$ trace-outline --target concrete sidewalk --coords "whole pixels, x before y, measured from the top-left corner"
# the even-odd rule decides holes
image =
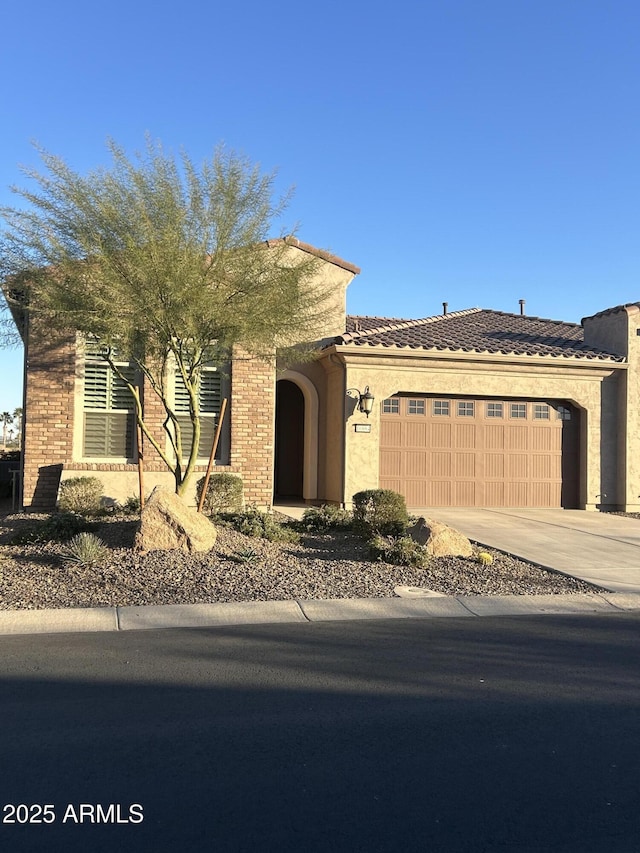
[[[458,596],[421,596],[416,597],[367,599],[301,600],[154,606],[142,606],[0,611],[0,635],[12,635],[87,632],[105,632],[171,628],[198,628],[283,623],[310,623],[332,621],[393,619],[578,614],[610,614],[640,610],[640,594],[614,593],[558,595]]]
[[[465,508],[429,508],[414,511],[415,513],[443,521],[461,531],[472,540],[507,552],[537,564],[581,579],[611,591],[640,593],[640,520],[607,513],[554,509],[487,509]]]

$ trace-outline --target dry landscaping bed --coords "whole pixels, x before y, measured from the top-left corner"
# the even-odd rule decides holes
[[[426,570],[369,561],[367,545],[350,532],[304,535],[299,543],[277,543],[248,537],[232,529],[221,527],[215,549],[207,554],[187,555],[176,552],[155,551],[142,555],[131,550],[137,522],[135,516],[110,516],[95,523],[94,532],[111,548],[109,558],[101,568],[69,567],[63,560],[63,545],[57,542],[16,545],[8,544],[14,535],[45,516],[30,514],[8,514],[0,518],[0,609],[27,609],[100,606],[227,602],[231,601],[394,597],[394,588],[400,585],[425,587],[449,595],[484,595],[594,592],[595,586],[548,571],[488,548],[495,561],[485,568],[472,558],[435,557]]]

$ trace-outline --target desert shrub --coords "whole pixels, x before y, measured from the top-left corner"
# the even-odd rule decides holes
[[[58,507],[62,512],[73,513],[87,516],[99,514],[102,509],[101,497],[103,488],[101,480],[95,477],[82,476],[68,479],[61,483],[59,492]]]
[[[210,478],[202,510],[208,515],[217,515],[221,513],[237,513],[243,508],[243,482],[240,476],[224,472],[217,474],[213,474]],[[198,505],[203,491],[205,478],[203,477],[197,482],[196,491]]]
[[[65,563],[83,567],[92,567],[101,565],[105,561],[109,554],[109,550],[102,540],[93,534],[88,532],[81,532],[72,538],[64,548],[63,553]]]
[[[278,522],[271,514],[261,511],[254,507],[250,507],[239,513],[225,515],[225,519],[237,530],[244,535],[256,538],[262,538],[270,541],[295,542],[299,540],[299,534],[289,525]]]
[[[408,525],[408,514],[404,497],[398,493],[391,490],[374,489],[359,492],[353,495],[354,508],[353,513],[353,527],[358,534],[368,540],[377,535],[398,537],[403,535]]]
[[[91,525],[80,515],[68,512],[53,513],[49,518],[31,524],[13,537],[12,544],[31,544],[52,541],[68,541],[77,534],[87,530]]]
[[[301,522],[301,526],[304,530],[316,532],[324,532],[330,530],[343,529],[341,530],[350,529],[352,525],[352,518],[350,513],[335,505],[323,505],[319,507],[309,507],[303,514]]]
[[[130,514],[132,515],[139,514],[141,509],[140,502],[140,497],[132,495],[127,497],[125,501],[121,506],[122,510],[125,514]]]
[[[493,562],[493,557],[490,553],[486,552],[479,552],[476,558],[479,564],[483,566],[490,566]]]
[[[372,560],[379,560],[397,565],[425,568],[429,565],[430,558],[425,548],[410,537],[404,536],[396,538],[377,535],[372,538],[369,543],[369,555]]]

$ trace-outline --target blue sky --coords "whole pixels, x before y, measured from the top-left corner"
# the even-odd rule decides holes
[[[1,17],[0,90],[3,120],[0,138],[0,203],[12,202],[7,186],[21,182],[18,164],[37,165],[32,139],[82,171],[109,162],[104,142],[110,135],[131,152],[143,144],[146,131],[172,149],[185,148],[196,161],[210,155],[220,141],[270,170],[278,167],[280,187],[297,187],[286,222],[297,225],[300,238],[362,267],[362,274],[349,286],[349,312],[411,318],[440,313],[445,300],[451,311],[477,306],[517,312],[524,297],[528,314],[573,321],[607,307],[640,299],[640,112],[640,6],[631,0],[411,0],[379,5],[348,0],[310,4],[237,0],[234,4],[185,0],[181,3],[113,0],[105,5],[35,0],[27,4],[5,4]],[[0,411],[21,405],[20,353],[1,351],[0,356]]]

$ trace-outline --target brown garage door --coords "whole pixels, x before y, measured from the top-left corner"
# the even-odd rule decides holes
[[[392,397],[382,402],[380,456],[380,487],[402,492],[410,507],[444,506],[517,507],[576,507],[578,499],[578,453],[579,435],[578,410],[565,401],[479,399],[417,395]]]

